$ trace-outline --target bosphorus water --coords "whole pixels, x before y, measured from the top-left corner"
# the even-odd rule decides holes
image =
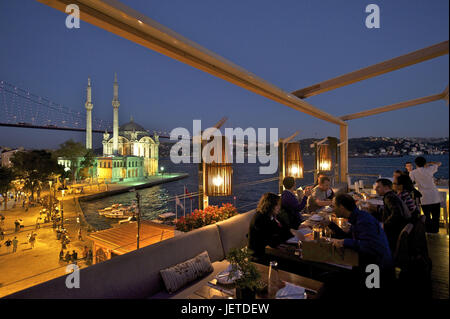
[[[173,164],[169,158],[160,158],[160,167],[163,166],[165,172],[189,173],[189,177],[184,179],[139,190],[141,196],[141,212],[143,219],[154,219],[160,214],[168,211],[175,212],[175,195],[182,196],[185,185],[189,193],[194,193],[198,191],[198,164]],[[247,185],[249,182],[277,177],[277,174],[267,175],[259,175],[259,163],[253,164],[243,163],[245,164],[233,164],[233,196],[221,197],[210,197],[208,202],[212,205],[219,205],[223,202],[234,203],[240,212],[244,212],[256,207],[257,202],[262,194],[266,192],[277,192],[278,184],[277,180],[256,184]],[[349,173],[362,174],[374,174],[392,178],[393,171],[397,169],[404,170],[405,161],[414,161],[414,156],[405,156],[401,157],[371,158],[349,158]],[[135,200],[135,193],[129,192],[104,198],[80,203],[88,223],[97,230],[109,228],[114,223],[118,220],[113,220],[98,215],[97,210],[111,205],[115,203],[130,204]],[[438,161],[443,163],[434,177],[445,179],[449,179],[449,155],[426,155],[427,161]],[[191,211],[191,203],[193,209],[197,209],[198,197],[194,195],[192,199],[180,199],[188,215]],[[313,183],[313,173],[306,173],[303,179],[297,180],[297,186],[309,185]],[[304,156],[305,171],[313,169],[314,156]],[[353,177],[351,181],[363,179],[365,184],[372,185],[377,177]],[[182,216],[185,212],[178,206],[178,217]]]

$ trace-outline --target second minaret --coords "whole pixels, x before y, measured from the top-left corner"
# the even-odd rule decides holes
[[[115,72],[114,79],[114,86],[113,84],[114,89],[114,93],[112,102],[113,110],[113,154],[117,156],[118,150],[118,136],[119,126],[118,109],[120,104],[118,98],[118,90],[117,75]]]
[[[93,108],[91,90],[91,82],[89,77],[88,80],[87,94],[85,106],[86,110],[86,149],[92,149],[92,110]]]

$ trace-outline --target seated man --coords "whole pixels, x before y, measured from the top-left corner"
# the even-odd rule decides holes
[[[376,264],[382,269],[387,269],[392,270],[393,265],[391,251],[384,231],[377,220],[367,212],[358,209],[355,200],[349,194],[338,194],[334,199],[334,211],[337,217],[342,218],[347,218],[351,226],[349,233],[345,233],[335,224],[331,222],[328,226],[340,237],[345,239],[337,239],[333,240],[335,246],[349,248],[358,252],[360,257],[359,262],[361,267],[371,264]]]
[[[329,177],[325,176],[321,176],[319,179],[319,184],[312,190],[312,194],[308,199],[308,212],[314,212],[323,207],[328,206],[332,204],[332,200],[333,194],[329,191],[331,190],[330,185],[330,181]]]
[[[383,227],[388,239],[391,251],[395,251],[398,238],[402,230],[410,220],[411,215],[406,205],[397,195],[393,190],[393,184],[389,179],[377,179],[375,189],[378,195],[383,196],[383,201],[384,205],[378,215],[379,220],[383,223]]]
[[[332,239],[334,245],[338,248],[344,247],[357,251],[359,255],[359,266],[354,268],[350,273],[331,272],[323,277],[324,285],[324,293],[321,297],[325,299],[340,297],[343,293],[359,298],[372,295],[386,297],[385,293],[391,289],[394,278],[394,264],[388,242],[385,233],[376,219],[368,213],[357,208],[355,201],[349,194],[338,194],[334,200],[334,204],[335,212],[337,217],[347,218],[352,226],[347,234],[335,224],[330,222],[328,226],[343,239]],[[369,264],[374,264],[378,266],[380,271],[380,289],[367,289],[366,282],[367,275],[366,268]]]
[[[295,178],[288,176],[283,179],[283,184],[285,188],[281,196],[281,200],[282,212],[280,213],[279,220],[283,223],[290,228],[297,229],[302,221],[301,211],[305,208],[308,198],[311,194],[311,187],[306,187],[304,191],[303,197],[300,202],[299,199],[301,194],[295,194]]]

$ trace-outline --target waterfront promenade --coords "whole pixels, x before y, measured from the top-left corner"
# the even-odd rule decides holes
[[[56,237],[56,233],[51,223],[41,224],[40,228],[36,230],[36,220],[42,207],[33,207],[26,212],[19,203],[15,208],[8,205],[8,210],[0,211],[5,217],[3,228],[6,236],[0,242],[0,298],[15,292],[38,284],[66,274],[67,262],[59,262],[59,253],[61,249],[61,243]],[[124,183],[110,184],[83,188],[83,193],[64,196],[63,206],[64,210],[64,226],[67,230],[70,241],[66,248],[70,251],[77,251],[79,259],[83,256],[84,245],[92,249],[92,242],[87,237],[89,226],[86,222],[78,202],[81,198],[86,199],[113,195],[119,193],[128,191],[133,188],[139,189],[173,181],[186,177],[188,174],[164,174],[164,176],[153,176],[145,180]],[[17,251],[12,254],[12,246],[8,251],[4,243],[7,239],[13,239],[16,236],[18,241]],[[34,248],[28,243],[27,236],[33,231],[37,233],[36,242]],[[14,232],[14,221],[19,218],[23,219],[24,227],[18,232]],[[78,265],[81,269],[87,266],[84,260],[80,260]],[[82,240],[78,240],[78,231],[81,227],[82,233]],[[61,200],[60,194],[57,199]],[[44,191],[41,196],[45,195]]]

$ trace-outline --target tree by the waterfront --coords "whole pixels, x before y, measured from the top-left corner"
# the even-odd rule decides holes
[[[63,167],[57,163],[56,159],[53,158],[51,153],[44,150],[34,150],[32,151],[28,151],[16,152],[11,159],[13,166],[13,170],[17,177],[23,179],[25,182],[23,187],[31,192],[31,197],[34,198],[35,191],[38,191],[38,197],[41,184],[48,182],[53,174],[60,175],[63,171]]]
[[[13,188],[12,182],[14,179],[14,173],[12,169],[8,167],[6,167],[0,166],[0,195],[1,193],[4,199],[4,208],[6,211],[7,207],[7,201],[8,197],[7,194],[9,190]]]
[[[93,164],[95,155],[91,150],[86,149],[82,143],[76,142],[71,139],[59,145],[61,147],[54,152],[55,157],[62,157],[65,159],[70,161],[70,180],[76,180],[80,176],[87,177],[86,169],[87,167],[87,172]]]

